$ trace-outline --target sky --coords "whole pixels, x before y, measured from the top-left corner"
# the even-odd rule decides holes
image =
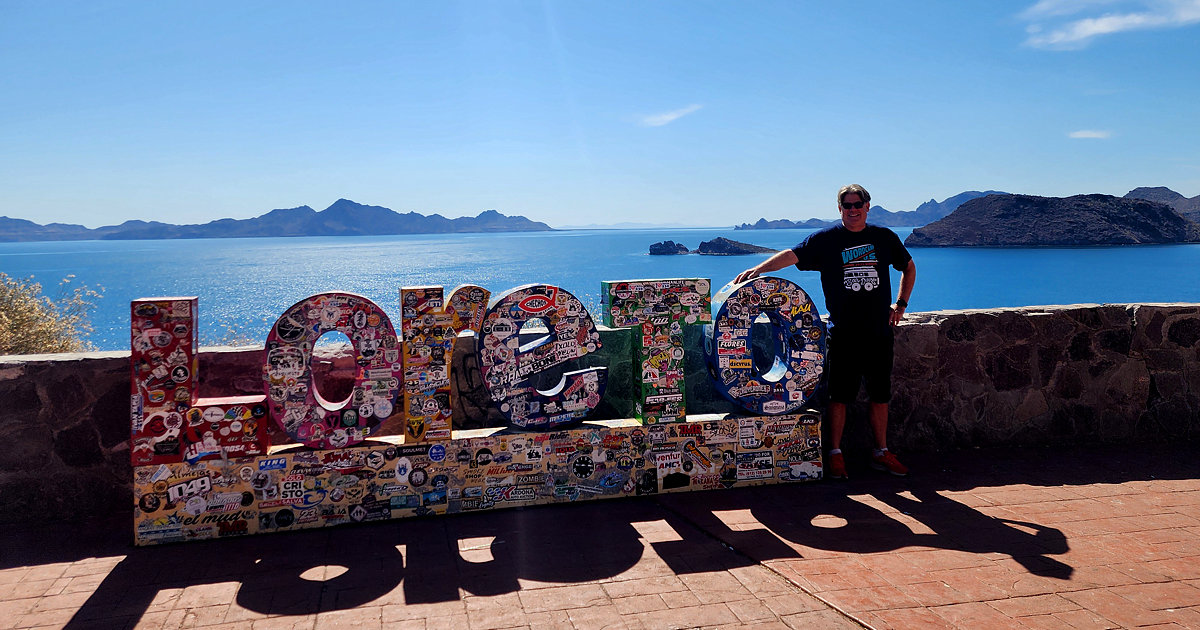
[[[780,218],[835,217],[835,191],[848,182],[865,185],[876,204],[898,212],[973,189],[1055,196],[1090,193],[1122,195],[1137,186],[1166,186],[1189,197],[1200,194],[1200,0],[1074,0],[879,2],[729,1],[400,2],[115,1],[63,2],[0,0],[0,216],[97,226],[137,219],[193,224],[305,205],[321,210],[338,199],[456,218],[492,209],[556,225],[639,222],[716,226]]]

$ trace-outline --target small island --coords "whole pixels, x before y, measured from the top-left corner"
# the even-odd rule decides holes
[[[710,241],[703,241],[696,250],[689,250],[685,245],[669,240],[649,245],[649,255],[673,255],[692,254],[729,256],[734,255],[746,255],[760,253],[774,253],[774,249],[736,241],[722,237],[718,237]]]
[[[1098,194],[1088,194],[1062,198],[1025,195],[993,195],[968,201],[944,218],[914,230],[905,241],[906,246],[930,247],[1063,247],[1200,242],[1200,225],[1185,218],[1168,205],[1151,201]]]

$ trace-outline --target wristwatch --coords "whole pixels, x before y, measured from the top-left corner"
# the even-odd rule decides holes
[[[902,298],[897,298],[896,303],[895,301],[896,306],[897,306],[901,308],[907,308],[908,304],[908,302]]]

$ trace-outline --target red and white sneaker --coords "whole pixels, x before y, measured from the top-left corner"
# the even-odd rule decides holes
[[[839,479],[844,480],[848,478],[843,455],[842,453],[829,454],[828,463],[828,477],[831,479]]]
[[[881,471],[885,471],[896,476],[906,476],[908,473],[908,468],[900,462],[896,456],[889,451],[884,451],[882,454],[873,456],[871,464],[872,468]]]

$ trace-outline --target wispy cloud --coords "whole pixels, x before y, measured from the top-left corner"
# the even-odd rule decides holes
[[[1033,20],[1059,16],[1072,15],[1083,11],[1094,10],[1120,3],[1124,0],[1040,0],[1020,14],[1023,19]]]
[[[1027,28],[1028,37],[1024,43],[1032,47],[1055,50],[1074,50],[1084,48],[1096,37],[1127,31],[1174,28],[1200,23],[1200,0],[1041,0],[1019,14],[1020,18],[1030,22]]]
[[[1111,137],[1111,132],[1106,130],[1077,130],[1067,134],[1069,138],[1078,139],[1107,139]]]
[[[675,110],[641,117],[638,122],[644,126],[657,127],[669,124],[683,117],[693,113],[701,109],[703,105],[697,104],[693,104],[686,107]]]

